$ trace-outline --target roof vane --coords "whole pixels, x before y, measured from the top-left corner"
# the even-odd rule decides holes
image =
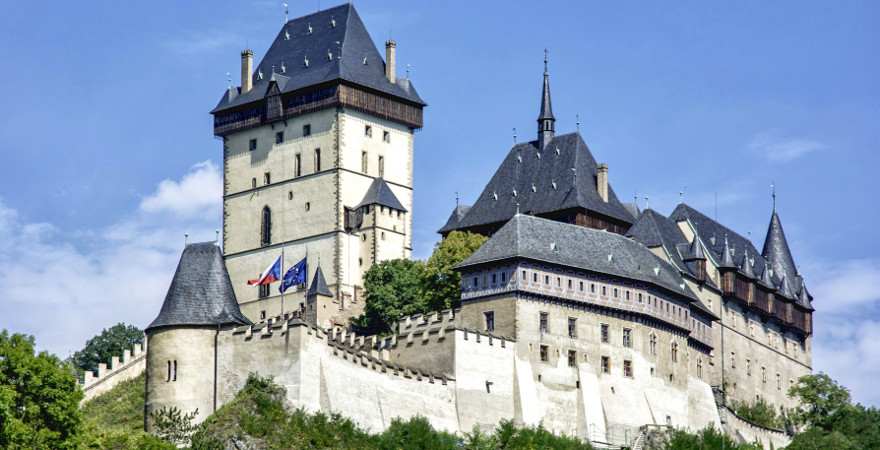
[[[579,134],[580,130],[580,122],[579,113],[577,113],[576,116],[576,130]]]
[[[517,139],[517,130],[515,127],[512,129],[513,133],[513,141],[516,145]]]
[[[410,64],[406,64],[406,68],[405,73],[406,79],[410,79],[410,74],[412,67],[412,65]]]
[[[456,204],[456,208],[458,208],[460,200],[460,194],[457,190],[455,193]]]
[[[770,188],[771,188],[772,205],[773,211],[774,213],[776,210],[776,193],[775,182],[771,182]]]
[[[683,186],[682,190],[679,191],[679,197],[680,203],[684,203],[684,197],[687,187],[685,186]]]
[[[220,233],[218,229],[215,229],[215,243],[219,242],[219,233]]]
[[[519,202],[516,202],[516,215],[519,215],[520,213],[520,206]]]
[[[185,238],[185,246],[188,245],[188,240],[189,234],[187,233],[186,232],[184,236]]]
[[[228,85],[228,88],[231,89],[232,87],[232,80],[230,72],[226,72],[226,76]]]
[[[649,209],[649,197],[647,196],[644,197],[645,203],[645,209]]]
[[[634,194],[634,204],[638,209],[638,194],[636,191]]]
[[[288,4],[287,2],[283,2],[282,4],[284,9],[284,23],[286,24],[288,21]]]
[[[549,72],[548,67],[549,55],[549,51],[546,47],[544,50],[544,74],[548,74]]]

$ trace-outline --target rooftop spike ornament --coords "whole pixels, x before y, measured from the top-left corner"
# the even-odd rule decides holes
[[[547,49],[544,50],[544,62],[543,85],[541,104],[539,116],[537,120],[538,124],[538,146],[539,150],[544,148],[554,137],[555,133],[555,118],[553,114],[552,109],[549,81],[549,71],[548,67],[549,59],[549,53]]]

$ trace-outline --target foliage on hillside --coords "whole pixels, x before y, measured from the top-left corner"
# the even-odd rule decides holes
[[[390,332],[392,326],[400,317],[458,307],[460,302],[460,274],[453,270],[454,266],[468,257],[484,243],[487,238],[477,234],[455,231],[439,242],[427,262],[400,259],[384,261],[373,265],[364,275],[365,299],[365,309],[362,315],[354,319],[352,323],[360,332],[368,334],[380,334]]]
[[[36,353],[33,337],[20,334],[10,334],[4,329],[0,334],[0,448],[7,449],[71,449],[76,448],[81,427],[81,422],[78,407],[82,394],[77,387],[75,376],[71,368],[56,357],[45,352]]]
[[[143,429],[144,421],[144,407],[145,395],[144,390],[145,376],[142,374],[135,378],[119,383],[110,390],[90,400],[83,405],[81,410],[85,420],[101,430],[126,431],[138,431]]]
[[[780,429],[784,429],[784,419],[781,415],[777,413],[776,409],[762,398],[758,398],[754,403],[738,402],[734,401],[731,406],[737,415],[750,422],[767,428]]]
[[[710,427],[696,433],[691,433],[681,430],[674,431],[664,450],[763,450],[760,446],[749,444],[738,444],[731,438],[714,427]]]
[[[823,373],[801,377],[789,391],[789,395],[799,399],[801,405],[791,413],[796,424],[803,427],[803,432],[796,435],[787,450],[808,450],[831,449],[842,450],[873,449],[880,448],[880,410],[873,407],[868,408],[860,404],[853,404],[848,390],[837,383],[827,375]]]
[[[143,331],[132,325],[119,323],[109,328],[105,329],[98,335],[93,337],[87,341],[83,349],[74,353],[70,359],[73,364],[80,371],[96,371],[99,363],[108,363],[112,356],[120,356],[126,350],[143,341]]]

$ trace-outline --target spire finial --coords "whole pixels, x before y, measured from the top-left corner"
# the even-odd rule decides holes
[[[519,202],[516,202],[516,215],[519,215],[520,213],[520,206]]]
[[[649,209],[649,197],[647,196],[644,197],[645,203],[645,209]]]
[[[549,74],[548,66],[549,58],[549,51],[546,47],[544,50],[544,74],[547,75]]]
[[[458,191],[455,192],[456,207],[457,209],[460,203],[460,196]]]
[[[189,244],[188,243],[189,234],[187,233],[184,234],[185,240],[185,246]]]
[[[771,190],[772,204],[772,209],[774,213],[776,210],[776,191],[775,182],[771,182],[771,187],[770,185]]]
[[[515,127],[512,129],[513,135],[513,141],[515,145],[517,141],[517,129]]]
[[[579,113],[576,113],[576,130],[579,134],[580,130],[580,122]]]
[[[232,87],[232,81],[231,74],[230,72],[226,72],[228,87],[230,90]]]
[[[218,242],[219,242],[219,237],[220,231],[216,229],[215,230],[215,243]]]
[[[286,24],[288,21],[288,4],[287,2],[283,2],[282,4],[284,9],[284,23]]]

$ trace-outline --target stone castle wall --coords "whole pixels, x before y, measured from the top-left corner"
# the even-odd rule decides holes
[[[138,377],[146,368],[146,339],[144,343],[136,345],[131,349],[125,350],[121,356],[112,356],[109,367],[106,363],[99,363],[97,373],[86,370],[81,388],[84,394],[81,404],[110,390],[121,382]]]

